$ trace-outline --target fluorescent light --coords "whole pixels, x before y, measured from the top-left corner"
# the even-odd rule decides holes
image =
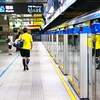
[[[13,2],[13,0],[5,0],[5,2]]]
[[[13,15],[17,15],[15,14],[10,14]]]
[[[27,14],[22,16],[26,17],[32,17],[32,15],[30,14]]]

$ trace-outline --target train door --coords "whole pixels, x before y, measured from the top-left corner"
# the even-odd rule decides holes
[[[92,39],[92,43],[94,39],[94,46],[96,46],[92,49],[95,51],[92,55],[93,62],[92,63],[92,93],[91,100],[100,100],[100,23],[96,23],[92,24],[92,33],[95,34],[94,38]]]
[[[54,61],[58,64],[58,31],[55,31],[55,33],[53,37],[54,38],[53,42],[54,40],[54,44],[52,45],[54,45],[53,50],[53,57]]]
[[[44,33],[41,34],[42,42],[44,45]]]
[[[59,67],[63,73],[64,70],[63,65],[64,58],[63,60],[64,48],[64,35],[62,34],[62,30],[59,30],[58,41],[58,59]]]
[[[94,51],[95,53],[94,49],[95,51],[93,44],[93,37],[96,36],[91,33],[89,33],[88,36],[88,46],[87,50],[88,62],[88,79],[89,77],[88,85],[88,89],[89,99],[92,100],[96,100],[95,97],[94,93],[95,95],[94,89],[95,91],[95,85],[96,87],[95,82],[95,77],[94,79],[95,75],[95,64],[94,60],[95,62]]]
[[[48,32],[47,36],[48,34],[48,41],[47,45],[49,45],[47,47],[48,53],[50,49],[50,33]]]
[[[47,50],[49,50],[49,34],[47,34]]]
[[[74,39],[72,29],[68,29],[67,31],[68,35],[68,76],[69,82],[73,85],[74,85],[73,76],[74,71],[73,68],[73,59],[74,61],[73,54],[73,48],[74,44],[73,46],[74,42]]]
[[[49,35],[45,34],[45,45],[47,50],[49,48],[47,47],[48,45],[48,36]]]
[[[74,84],[75,82],[74,87],[78,94],[80,94],[80,65],[79,67],[80,63],[80,41],[79,28],[75,27],[74,29],[73,27],[73,74],[74,78],[73,76],[74,80]]]
[[[69,37],[68,40],[73,40],[72,41],[72,43],[69,41],[69,56],[70,54],[69,58],[70,56],[69,60],[69,64],[70,66],[71,64],[71,68],[69,65],[70,68],[69,67],[70,71],[69,69],[69,75],[73,77],[72,78],[68,77],[68,78],[71,82],[73,87],[81,99],[82,100],[88,100],[88,76],[87,61],[87,41],[88,27],[74,27],[72,33],[74,34],[71,34],[67,37]]]
[[[43,40],[43,43],[46,48],[46,36],[45,32],[42,36]]]
[[[60,30],[59,38],[59,42],[58,55],[59,56],[58,58],[59,60],[58,59],[59,63],[59,67],[65,76],[66,75],[68,74],[68,34],[66,34],[66,29],[62,30]]]
[[[50,32],[50,36],[49,39],[50,37],[49,46],[49,52],[51,56],[53,56],[52,52],[53,54],[53,36],[52,32]]]

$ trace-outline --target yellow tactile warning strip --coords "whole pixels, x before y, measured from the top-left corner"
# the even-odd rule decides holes
[[[74,95],[66,82],[60,72],[55,64],[50,56],[48,56],[54,67],[61,80],[67,91],[71,99],[72,100],[77,100],[75,96]]]

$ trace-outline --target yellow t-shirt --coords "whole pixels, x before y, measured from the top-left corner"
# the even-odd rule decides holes
[[[96,40],[96,49],[100,49],[100,35],[98,34],[95,36]]]
[[[89,48],[93,48],[92,42],[92,38],[90,36],[88,39],[88,46]]]
[[[31,43],[33,40],[31,35],[27,33],[24,33],[19,36],[18,40],[24,40],[24,43],[22,49],[25,49],[30,50],[31,48]]]
[[[92,35],[92,37],[88,37],[88,47],[90,48],[94,48],[93,45],[93,40],[95,40],[95,35]]]

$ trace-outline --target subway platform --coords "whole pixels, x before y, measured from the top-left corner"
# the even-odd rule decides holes
[[[15,51],[15,48],[13,48],[12,53],[12,55],[8,55],[8,53],[6,52],[1,52],[0,55],[0,100],[79,100],[79,99],[75,94],[71,87],[68,83],[66,78],[62,75],[59,69],[50,56],[44,46],[41,42],[33,42],[33,49],[31,50],[31,54],[29,66],[29,70],[27,71],[23,71],[23,67],[21,58],[20,53]]]

